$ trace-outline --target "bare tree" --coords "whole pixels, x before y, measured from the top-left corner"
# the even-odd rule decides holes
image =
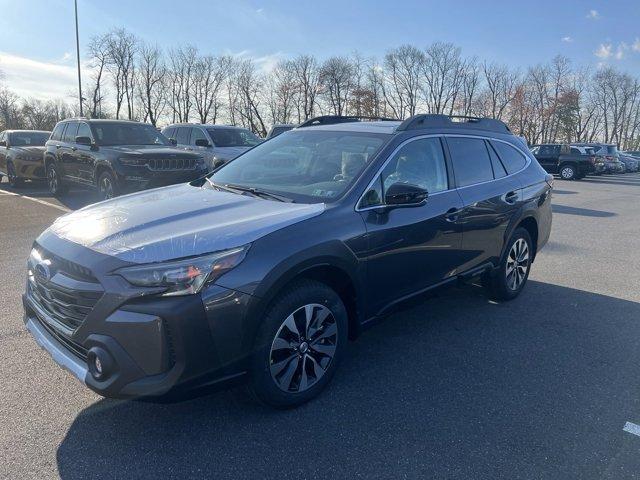
[[[270,118],[272,123],[290,123],[294,121],[295,108],[297,96],[300,89],[296,76],[296,68],[293,60],[283,60],[278,63],[268,75],[266,80],[267,94],[267,104]]]
[[[314,116],[319,88],[320,78],[317,60],[313,56],[307,55],[301,55],[293,60],[293,67],[298,88],[297,103],[297,119],[299,123]]]
[[[138,94],[141,102],[144,121],[149,121],[152,125],[156,126],[158,120],[165,110],[167,103],[167,70],[163,60],[162,52],[157,45],[142,44],[139,49],[137,74],[138,76]]]
[[[449,115],[453,114],[461,91],[464,84],[464,78],[466,71],[466,66],[461,57],[461,50],[450,43],[437,42],[426,49],[425,60],[422,64],[424,77],[423,90],[426,103],[429,112],[439,114],[445,113]]]
[[[195,64],[193,74],[194,78],[193,85],[193,100],[201,123],[207,123],[210,119],[214,124],[217,119],[221,105],[221,98],[222,88],[225,78],[225,63],[223,59],[217,58],[210,55],[198,58]]]
[[[335,115],[342,115],[346,114],[349,94],[354,84],[354,67],[347,58],[341,57],[331,57],[324,62],[320,70],[320,82],[323,96],[328,103],[330,112]]]
[[[385,55],[384,66],[386,77],[383,94],[388,105],[396,118],[402,119],[408,116],[415,115],[418,104],[419,91],[424,70],[425,54],[412,45],[404,45],[390,51]]]
[[[169,59],[171,71],[170,75],[171,79],[171,106],[173,114],[173,122],[188,122],[193,105],[193,87],[195,80],[195,71],[198,58],[198,52],[196,47],[192,46],[188,46],[175,49],[169,51]]]
[[[267,132],[267,127],[261,112],[261,103],[263,80],[257,71],[256,67],[252,60],[246,59],[238,62],[234,71],[233,76],[230,81],[235,93],[236,100],[233,106],[235,113],[241,124],[249,128],[254,132],[262,136],[266,136]]]
[[[104,76],[107,67],[110,61],[109,42],[109,33],[104,35],[94,36],[90,41],[88,48],[89,61],[92,72],[90,77],[91,83],[89,86],[85,86],[84,90],[90,93],[86,101],[86,108],[90,118],[99,118],[103,116],[103,102],[105,97],[104,86]]]
[[[503,119],[506,113],[507,108],[514,98],[517,90],[519,76],[517,72],[511,71],[505,66],[494,64],[489,64],[485,62],[482,68],[484,76],[485,88],[481,99],[482,105],[482,114],[497,119]]]
[[[108,58],[107,69],[111,75],[116,94],[116,118],[120,118],[122,106],[126,101],[127,115],[127,119],[133,119],[134,115],[135,75],[135,57],[137,49],[137,38],[131,33],[122,28],[111,31],[107,36],[107,44]]]

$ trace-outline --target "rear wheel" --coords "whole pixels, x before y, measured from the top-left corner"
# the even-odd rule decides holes
[[[99,175],[98,182],[98,189],[99,195],[101,200],[107,200],[116,197],[118,194],[118,190],[116,181],[112,173],[108,171],[104,171]]]
[[[500,264],[499,268],[486,277],[485,283],[491,297],[497,300],[510,300],[516,298],[520,293],[527,282],[533,257],[533,250],[531,238],[527,230],[523,228],[518,228],[513,234],[508,242]]]
[[[10,187],[19,188],[23,186],[24,180],[17,175],[13,162],[9,162],[7,165],[7,176]]]
[[[65,193],[67,189],[63,182],[58,170],[54,163],[49,163],[46,167],[47,179],[47,183],[49,190],[52,195],[57,196],[61,195]]]
[[[258,400],[270,405],[281,408],[297,406],[311,399],[320,393],[331,380],[346,349],[348,321],[346,309],[338,294],[325,284],[310,280],[302,280],[289,287],[277,297],[267,312],[256,338],[251,364],[251,378],[249,387]]]
[[[575,166],[571,164],[565,164],[560,167],[560,177],[564,180],[573,180],[577,178],[577,170]]]

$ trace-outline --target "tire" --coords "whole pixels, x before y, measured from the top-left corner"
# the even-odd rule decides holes
[[[517,297],[523,289],[526,284],[530,272],[533,250],[531,238],[527,230],[523,228],[517,228],[507,243],[504,253],[501,259],[499,268],[487,276],[485,280],[485,285],[491,298],[497,300],[511,300]],[[509,269],[513,263],[514,258],[518,259],[518,265],[509,272]],[[523,245],[527,247],[523,251]],[[522,263],[525,259],[527,263]]]
[[[46,171],[47,185],[50,193],[55,196],[59,196],[67,192],[67,186],[63,182],[56,165],[51,162],[46,165]]]
[[[573,180],[577,178],[577,170],[575,166],[571,164],[565,164],[560,166],[559,174],[560,174],[561,179],[571,181],[569,180]]]
[[[21,188],[24,184],[24,179],[17,176],[13,162],[7,162],[7,178],[10,186],[14,188]]]
[[[269,308],[257,333],[251,358],[249,390],[260,402],[278,408],[289,408],[303,404],[318,395],[331,380],[345,352],[347,343],[348,315],[345,306],[337,293],[325,284],[311,280],[302,280],[292,284],[276,297]]]
[[[104,171],[99,175],[97,185],[98,189],[98,193],[101,200],[108,200],[115,197],[119,195],[119,191],[116,180],[112,173],[108,171]]]

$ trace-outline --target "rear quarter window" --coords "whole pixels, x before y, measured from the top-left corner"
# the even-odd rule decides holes
[[[491,160],[483,139],[470,138],[464,137],[447,137],[447,142],[449,149],[458,186],[462,187],[492,180],[494,179]]]
[[[495,141],[491,141],[491,142],[499,156],[508,174],[513,174],[525,167],[527,161],[525,155],[518,150],[507,143]]]

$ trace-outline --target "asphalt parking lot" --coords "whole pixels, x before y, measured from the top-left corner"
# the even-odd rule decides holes
[[[555,181],[554,225],[550,242],[535,262],[528,286],[517,300],[499,305],[488,300],[480,288],[472,285],[444,290],[406,306],[351,344],[349,355],[329,388],[316,400],[296,410],[276,411],[254,404],[238,388],[171,405],[100,399],[58,367],[32,340],[23,326],[21,301],[26,261],[33,239],[63,212],[96,201],[92,193],[77,191],[58,201],[36,185],[12,192],[4,181],[0,189],[0,478],[189,478],[631,478],[640,477],[640,437],[623,429],[627,423],[640,424],[640,174],[592,177],[576,182]]]

